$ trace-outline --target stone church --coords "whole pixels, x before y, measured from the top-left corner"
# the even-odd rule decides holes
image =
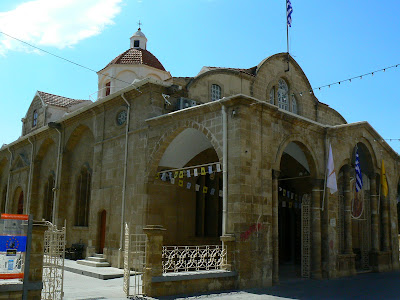
[[[74,99],[37,91],[22,121],[22,136],[17,140],[0,148],[0,211],[10,213],[28,213],[38,220],[45,219],[62,227],[66,219],[68,245],[80,242],[86,245],[86,253],[102,253],[113,266],[122,267],[122,258],[124,223],[129,224],[131,232],[140,234],[147,225],[160,225],[165,229],[163,245],[223,245],[228,247],[229,268],[236,273],[230,280],[230,287],[247,288],[272,285],[287,277],[332,278],[368,271],[386,271],[399,269],[398,211],[397,207],[400,173],[400,157],[367,122],[348,123],[339,113],[317,99],[305,74],[295,60],[286,53],[274,54],[248,69],[226,68],[206,66],[194,77],[173,77],[147,48],[147,38],[140,29],[131,37],[129,49],[115,58],[98,72],[98,95],[96,101]],[[324,187],[329,144],[332,148],[338,191],[332,194]],[[363,183],[361,191],[354,191],[356,153],[359,158]],[[382,161],[385,162],[389,193],[384,197],[380,183]]]

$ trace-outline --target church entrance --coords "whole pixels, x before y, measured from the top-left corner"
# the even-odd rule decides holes
[[[310,245],[303,244],[303,234],[309,234],[309,228],[304,228],[303,223],[303,218],[309,219],[309,209],[303,210],[303,205],[309,206],[309,201],[312,188],[310,170],[310,166],[307,158],[303,150],[305,148],[293,142],[286,147],[281,158],[280,169],[280,175],[278,181],[278,233],[279,255],[279,276],[280,280],[302,277],[303,247]]]

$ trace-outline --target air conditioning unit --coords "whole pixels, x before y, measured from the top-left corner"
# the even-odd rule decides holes
[[[192,107],[197,105],[197,102],[191,99],[186,98],[182,97],[178,100],[177,104],[177,108],[178,110],[187,108]]]

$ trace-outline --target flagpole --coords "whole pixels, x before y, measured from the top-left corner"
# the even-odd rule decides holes
[[[287,65],[288,63],[287,68],[288,69],[284,71],[287,72],[289,71],[289,30],[288,17],[287,15],[288,11],[287,4],[287,0],[284,2],[286,3],[285,7],[286,17],[287,36]]]

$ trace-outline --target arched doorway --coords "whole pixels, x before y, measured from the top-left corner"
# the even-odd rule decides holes
[[[355,267],[358,272],[364,271],[370,269],[371,233],[371,205],[373,205],[371,195],[374,196],[378,195],[379,180],[376,176],[374,169],[371,155],[367,147],[362,143],[357,143],[353,150],[351,165],[350,177],[352,194],[351,219],[352,235],[352,249],[355,256]],[[357,176],[356,169],[360,168],[361,177]],[[362,183],[361,189],[357,188],[357,182]],[[373,185],[370,183],[373,181]]]
[[[167,230],[165,237],[166,243],[177,245],[191,245],[220,244],[220,237],[222,233],[222,168],[220,164],[218,155],[212,144],[205,134],[199,130],[191,128],[186,128],[176,135],[168,144],[158,164],[156,181],[149,184],[149,208],[147,214],[147,223],[162,224]]]
[[[21,187],[18,187],[15,192],[14,195],[13,207],[14,205],[14,207],[12,211],[14,212],[12,213],[23,214],[24,202],[24,195],[23,191]]]
[[[303,231],[308,231],[309,235],[309,228],[304,228],[302,222],[304,215],[303,205],[309,206],[313,184],[312,178],[315,177],[315,170],[314,163],[308,150],[303,144],[295,142],[291,142],[286,147],[281,157],[280,166],[280,173],[278,181],[278,225],[279,271],[279,278],[290,278],[302,276],[302,271]],[[307,208],[307,215],[305,218],[310,219],[309,212]]]

